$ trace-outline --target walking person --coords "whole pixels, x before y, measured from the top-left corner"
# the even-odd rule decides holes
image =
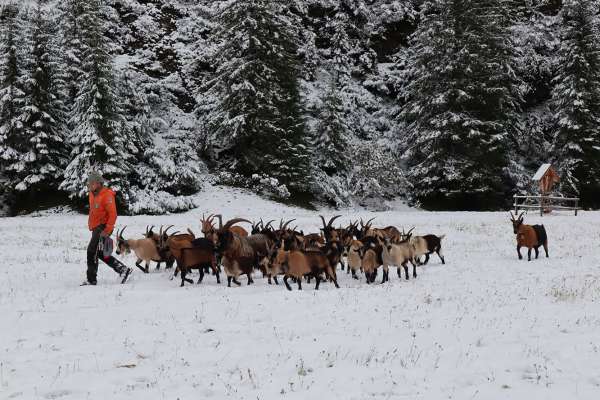
[[[132,269],[128,267],[111,255],[112,251],[112,246],[108,242],[115,226],[117,215],[115,200],[115,193],[109,188],[104,186],[104,180],[101,174],[97,172],[91,172],[88,177],[89,201],[89,207],[88,228],[93,233],[87,249],[87,280],[81,285],[97,285],[98,260],[100,259],[123,278],[121,283],[125,283]]]

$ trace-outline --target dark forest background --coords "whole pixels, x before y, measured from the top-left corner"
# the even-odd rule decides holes
[[[196,206],[192,195],[210,183],[249,188],[264,196],[299,204],[327,203],[339,207],[359,204],[376,207],[385,199],[400,197],[425,209],[504,209],[516,194],[532,191],[531,177],[542,163],[551,161],[561,176],[559,194],[580,196],[584,207],[600,207],[600,2],[588,0],[429,0],[226,0],[118,0],[0,1],[0,198],[6,214],[57,204],[82,204],[86,197],[86,174],[91,168],[102,172],[119,195],[120,202],[130,213],[157,213],[183,211]]]

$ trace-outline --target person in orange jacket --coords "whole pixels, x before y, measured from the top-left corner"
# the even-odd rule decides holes
[[[88,228],[93,233],[87,249],[87,280],[81,285],[97,285],[97,280],[98,262],[99,258],[121,276],[123,276],[122,282],[124,284],[132,270],[119,261],[111,255],[105,255],[102,248],[105,240],[109,240],[114,228],[117,217],[117,213],[115,201],[115,193],[109,188],[104,186],[104,180],[101,174],[95,172],[91,172],[88,177],[89,199],[89,207]]]

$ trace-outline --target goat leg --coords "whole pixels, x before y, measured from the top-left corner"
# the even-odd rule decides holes
[[[416,278],[417,277],[416,266],[416,265],[412,259],[410,260],[409,260],[413,267],[413,278]]]
[[[154,269],[159,270],[160,270],[161,262],[157,262],[156,268]]]
[[[252,278],[251,273],[247,273],[248,281],[247,285],[248,284],[249,285],[254,283],[253,279]]]
[[[286,274],[283,279],[284,283],[285,283],[286,287],[290,292],[292,289],[288,282],[288,277]]]
[[[445,260],[442,254],[442,250],[441,247],[438,247],[436,251],[437,254],[440,259],[441,259],[443,265],[444,263],[445,265]]]
[[[228,285],[226,286],[231,287],[232,276],[231,278],[231,276],[227,276]]]
[[[241,286],[241,284],[237,279],[236,277],[232,277],[232,279],[233,283],[234,283],[239,286]]]
[[[145,273],[149,273],[143,268],[145,267],[142,267],[141,262],[143,260],[139,259],[138,259],[135,264],[139,269]]]
[[[528,251],[528,261],[531,261],[531,252],[532,248],[529,248]]]
[[[278,279],[276,274],[274,277],[273,275],[273,280],[274,280],[276,285],[279,285]]]
[[[534,248],[535,252],[535,259],[538,259],[539,255],[539,247],[536,247]]]
[[[521,246],[519,245],[517,245],[517,251],[519,260],[523,259],[522,255],[521,254],[521,250],[520,252]]]
[[[543,245],[547,259],[549,257],[548,250],[548,244],[546,240],[543,244]]]
[[[318,290],[319,288],[320,282],[321,280],[319,275],[317,275],[315,279],[316,279],[315,290]]]
[[[298,290],[302,290],[302,284],[301,286],[302,280],[303,279],[298,279]]]
[[[145,268],[144,272],[147,273],[149,273],[149,266],[150,262],[148,260],[145,264]]]
[[[204,277],[205,273],[203,269],[201,267],[199,270],[200,276],[197,282],[197,284],[200,284],[202,281]]]
[[[405,273],[405,279],[408,280],[409,280],[409,276],[407,262],[406,260],[402,265],[403,268]]]

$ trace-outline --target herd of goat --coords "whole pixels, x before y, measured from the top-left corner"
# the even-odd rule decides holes
[[[374,283],[379,267],[383,270],[382,284],[389,280],[389,266],[396,266],[399,279],[403,268],[407,281],[409,277],[409,264],[413,266],[412,275],[416,278],[416,265],[428,263],[431,254],[436,253],[443,264],[442,243],[444,235],[412,236],[413,228],[406,232],[395,227],[376,228],[371,225],[373,220],[352,222],[346,227],[333,228],[333,223],[340,215],[331,218],[328,223],[320,216],[323,226],[318,233],[305,233],[289,226],[294,220],[280,222],[276,230],[272,225],[274,221],[253,223],[243,218],[234,218],[223,225],[221,215],[210,215],[200,220],[204,237],[198,239],[190,229],[187,233],[167,233],[173,226],[154,232],[154,227],[147,227],[143,239],[124,239],[123,234],[125,228],[117,232],[117,254],[127,254],[133,251],[138,259],[135,265],[148,274],[150,262],[157,262],[157,270],[164,261],[168,269],[177,263],[174,275],[181,274],[181,285],[194,282],[186,276],[194,269],[200,270],[199,284],[210,269],[220,284],[221,264],[227,277],[228,287],[233,283],[240,285],[238,278],[242,275],[247,275],[249,284],[253,283],[252,275],[255,270],[260,270],[270,285],[274,281],[278,284],[278,276],[282,276],[287,289],[292,290],[288,280],[292,279],[301,290],[303,279],[315,279],[315,289],[319,288],[321,282],[332,282],[338,289],[337,272],[338,265],[355,279],[359,279],[357,273],[362,271],[368,283]],[[518,258],[522,260],[521,247],[527,248],[530,262],[532,249],[537,259],[539,255],[539,247],[543,247],[548,258],[548,241],[544,225],[527,225],[523,223],[524,213],[516,216],[511,213],[511,220],[516,237]],[[253,225],[250,234],[236,223],[245,222]],[[218,218],[218,228],[214,222]]]
[[[416,277],[416,264],[427,264],[432,253],[436,253],[444,264],[441,243],[444,235],[412,236],[412,229],[407,232],[401,231],[395,227],[376,228],[371,225],[373,220],[352,222],[349,226],[334,228],[333,223],[340,215],[331,218],[328,223],[321,215],[323,226],[318,233],[305,233],[289,226],[294,220],[280,222],[277,229],[273,227],[273,221],[254,223],[242,218],[234,218],[223,224],[221,215],[210,215],[201,219],[202,238],[198,238],[189,228],[186,233],[168,232],[173,226],[161,227],[157,234],[152,227],[147,227],[143,239],[127,239],[123,237],[124,228],[117,232],[116,254],[135,253],[137,259],[136,266],[148,274],[150,262],[156,262],[158,270],[163,261],[169,269],[176,263],[174,275],[181,274],[181,285],[194,282],[186,276],[196,268],[200,274],[198,283],[202,282],[205,273],[211,271],[219,284],[222,265],[230,288],[232,282],[240,286],[239,275],[247,275],[249,285],[253,282],[252,273],[258,269],[270,284],[281,276],[288,290],[292,289],[288,280],[293,280],[301,290],[303,280],[315,279],[315,289],[319,288],[320,282],[330,282],[339,288],[336,273],[338,265],[355,279],[359,279],[358,272],[362,271],[368,284],[374,282],[379,268],[383,269],[382,284],[389,280],[389,266],[396,266],[400,278],[402,268],[405,273],[405,279],[409,279],[408,263],[413,267],[412,276]],[[253,225],[250,233],[236,224],[243,222]]]

